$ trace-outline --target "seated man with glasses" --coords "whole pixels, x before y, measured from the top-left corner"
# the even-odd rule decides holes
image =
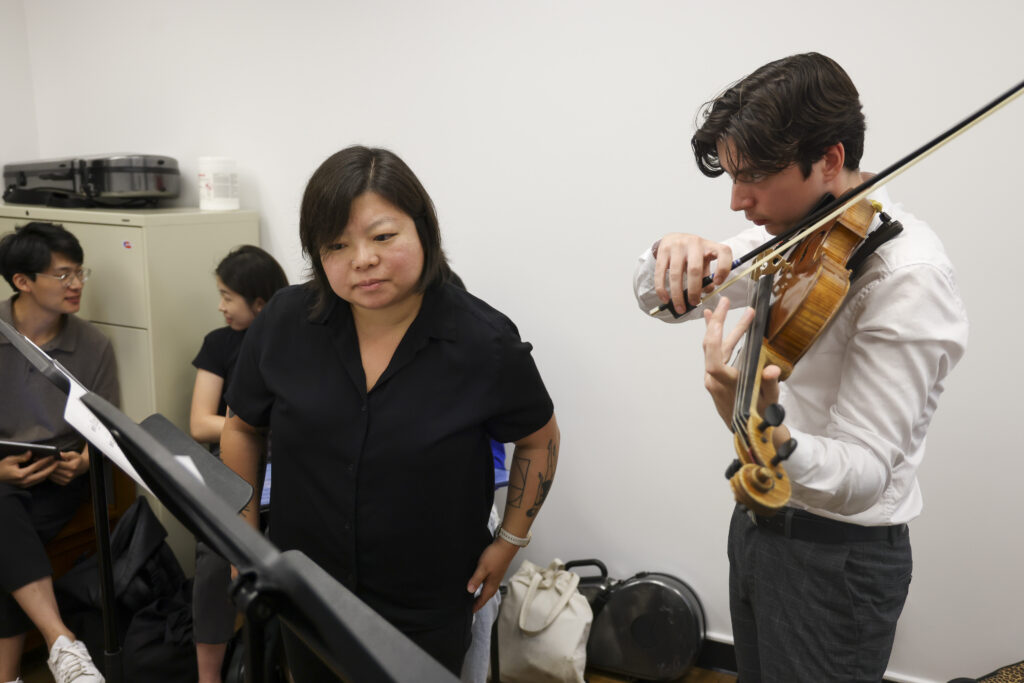
[[[37,372],[6,338],[0,336],[0,440],[58,445],[61,454],[35,459],[30,451],[0,457],[0,641],[0,683],[20,682],[19,667],[26,633],[33,624],[43,635],[50,653],[48,663],[56,681],[63,683],[98,683],[103,681],[84,644],[77,640],[60,617],[53,590],[52,571],[44,547],[69,520],[88,494],[89,455],[75,431],[63,418],[66,396]],[[89,389],[117,406],[120,396],[116,366],[111,342],[92,325],[77,318],[84,286],[91,272],[83,266],[83,249],[73,234],[55,224],[32,222],[0,239],[0,273],[16,293],[0,305],[0,317],[61,363]]]

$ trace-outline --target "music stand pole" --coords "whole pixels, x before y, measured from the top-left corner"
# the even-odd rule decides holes
[[[245,658],[245,683],[264,683],[267,676],[264,653],[265,647],[265,632],[266,624],[275,614],[272,604],[256,587],[256,577],[252,575],[241,575],[232,582],[231,590],[232,598],[245,616],[243,630],[246,651]]]
[[[106,459],[99,449],[89,443],[90,467],[90,481],[93,506],[94,525],[96,537],[104,638],[104,668],[105,678],[108,683],[123,683],[122,652],[117,630],[116,607],[116,598],[114,594],[112,560],[111,556],[108,509],[106,494]]]

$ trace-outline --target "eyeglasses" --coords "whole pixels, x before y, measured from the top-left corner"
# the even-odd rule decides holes
[[[90,277],[92,272],[90,268],[83,268],[76,271],[65,271],[58,275],[54,275],[45,273],[38,273],[36,274],[60,281],[64,288],[69,288],[72,284],[73,278],[77,278],[83,285]]]

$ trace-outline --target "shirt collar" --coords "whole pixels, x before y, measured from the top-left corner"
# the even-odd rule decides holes
[[[453,341],[457,338],[457,329],[455,309],[459,304],[456,300],[455,287],[448,283],[428,288],[425,293],[421,307],[407,334],[414,334]],[[310,319],[313,323],[330,325],[332,322],[345,326],[351,325],[351,309],[341,297],[334,296],[325,308],[323,313]]]
[[[76,350],[77,333],[68,315],[62,315],[62,322],[61,327],[56,336],[41,347],[44,351],[59,350],[69,352]],[[0,302],[0,319],[14,326],[12,306],[14,299],[19,295],[15,294],[6,300]],[[9,340],[4,336],[0,335],[0,344],[10,344]]]
[[[429,288],[425,293],[423,302],[418,318],[423,318],[421,328],[426,336],[453,341],[457,338],[457,328],[455,314],[455,309],[459,304],[456,299],[455,287],[448,283]]]

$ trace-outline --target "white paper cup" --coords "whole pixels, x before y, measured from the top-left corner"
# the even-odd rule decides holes
[[[199,206],[201,210],[236,210],[240,208],[238,192],[238,181],[237,166],[235,160],[227,157],[205,156],[199,158],[198,186],[199,192]]]

